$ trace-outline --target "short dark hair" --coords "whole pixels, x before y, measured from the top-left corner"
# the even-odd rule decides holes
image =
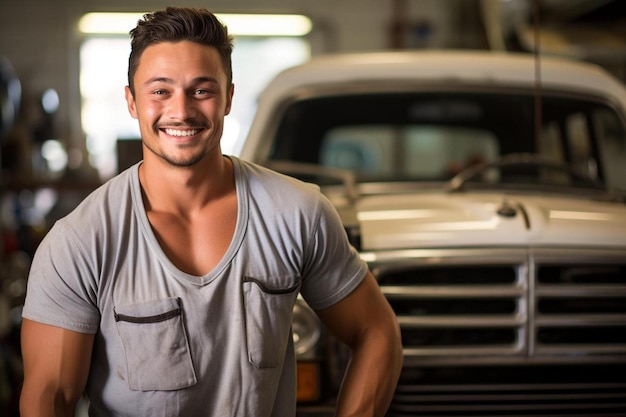
[[[133,78],[139,64],[140,57],[147,47],[162,42],[168,42],[189,41],[215,47],[220,55],[227,77],[229,86],[232,82],[232,63],[231,58],[233,46],[233,39],[229,34],[227,28],[214,14],[203,8],[177,7],[168,7],[164,9],[146,14],[138,22],[136,27],[130,31],[131,39],[131,50],[128,69],[128,81],[131,92],[134,96]]]

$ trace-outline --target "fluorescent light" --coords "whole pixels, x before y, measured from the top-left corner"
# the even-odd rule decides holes
[[[79,22],[79,29],[81,33],[96,34],[128,34],[131,29],[136,26],[138,21],[144,14],[139,13],[90,13],[83,15]]]
[[[217,14],[217,17],[227,26],[230,33],[235,36],[303,36],[309,33],[312,28],[312,22],[308,17],[301,15],[256,14]]]
[[[302,15],[260,14],[215,14],[227,27],[232,36],[304,36],[312,30],[312,21],[307,17]],[[128,34],[130,30],[136,26],[145,13],[87,13],[79,20],[79,29],[82,33],[93,34]]]

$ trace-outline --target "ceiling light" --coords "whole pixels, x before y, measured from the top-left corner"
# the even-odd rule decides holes
[[[215,14],[227,27],[232,36],[304,36],[312,30],[312,22],[308,17],[301,15],[273,14]],[[91,34],[128,34],[130,30],[136,26],[145,13],[88,13],[83,16],[79,23],[79,29],[82,33]]]

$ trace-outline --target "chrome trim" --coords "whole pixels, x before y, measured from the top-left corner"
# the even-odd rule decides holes
[[[492,330],[499,332],[507,328],[515,330],[515,340],[511,343],[500,343],[497,338],[504,340],[506,335],[493,339],[493,344],[456,343],[452,345],[438,345],[435,339],[434,345],[409,345],[421,342],[419,332],[404,344],[405,364],[436,358],[447,363],[467,363],[480,364],[497,363],[501,357],[516,363],[560,363],[565,356],[568,363],[585,363],[596,360],[600,362],[626,360],[626,343],[620,338],[608,338],[606,343],[581,343],[587,330],[601,331],[615,327],[622,327],[626,330],[626,312],[574,310],[579,306],[579,297],[588,300],[618,300],[626,295],[626,282],[604,282],[593,284],[563,282],[546,284],[539,282],[538,274],[543,266],[562,268],[585,266],[626,266],[626,249],[568,248],[555,249],[533,248],[461,248],[455,249],[401,250],[362,253],[380,283],[382,292],[393,306],[404,310],[396,314],[402,331],[438,331],[448,335],[459,329],[466,331],[476,330],[478,340],[482,340],[480,332]],[[481,282],[473,283],[434,285],[429,279],[428,284],[420,285],[420,280],[428,278],[421,275],[435,268],[464,268],[501,267],[509,265],[514,272],[515,278],[503,277],[513,282],[492,284]],[[479,300],[486,310],[470,314],[445,314],[446,302]],[[555,311],[548,313],[540,311],[539,302],[570,301],[574,312],[559,311],[560,305],[554,306]],[[490,300],[498,301],[503,299],[514,303],[516,311],[505,311],[496,305],[490,306]],[[433,314],[427,309],[434,304],[444,313]],[[393,284],[385,285],[386,277],[394,273]],[[549,343],[541,342],[539,332],[549,337]],[[410,280],[404,285],[397,281]],[[559,331],[566,332],[565,340]],[[553,328],[562,329],[555,333]],[[420,300],[427,304],[420,306]]]

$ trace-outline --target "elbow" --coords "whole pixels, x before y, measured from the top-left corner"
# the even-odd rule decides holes
[[[368,335],[361,338],[360,342],[352,346],[353,352],[364,346],[370,346],[371,350],[366,348],[369,352],[373,361],[379,364],[385,364],[386,371],[391,379],[398,380],[402,369],[404,358],[400,327],[394,314],[383,325],[379,325],[376,330],[372,330]]]
[[[43,387],[40,389],[34,389],[27,384],[22,387],[19,403],[20,416],[24,417],[31,416],[41,416],[45,415],[64,416],[74,416],[75,408],[81,395],[66,396],[62,393]]]
[[[400,375],[402,369],[404,356],[403,349],[403,345],[402,341],[400,328],[399,324],[397,320],[394,315],[393,325],[391,333],[389,337],[389,346],[390,356],[394,365],[393,369],[395,370],[398,379]]]

